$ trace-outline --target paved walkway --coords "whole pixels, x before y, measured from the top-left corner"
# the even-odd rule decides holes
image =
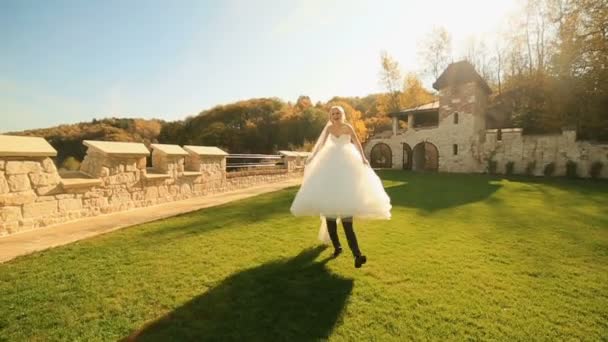
[[[69,243],[130,226],[157,220],[209,207],[220,205],[229,202],[279,190],[287,187],[299,185],[302,179],[298,178],[274,183],[270,183],[239,190],[189,199],[121,212],[87,218],[56,225],[49,227],[37,229],[0,238],[0,263],[5,262],[19,256],[53,247],[64,245]]]

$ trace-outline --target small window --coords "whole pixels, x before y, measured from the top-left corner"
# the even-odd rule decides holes
[[[454,124],[458,124],[459,119],[459,115],[457,111],[455,114],[454,112]]]
[[[502,141],[502,133],[501,129],[498,129],[497,132],[497,141]]]
[[[458,153],[458,146],[459,145],[455,144],[453,146],[453,155],[457,155]]]

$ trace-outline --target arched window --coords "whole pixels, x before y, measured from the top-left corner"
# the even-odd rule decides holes
[[[392,151],[390,147],[386,144],[382,143],[378,143],[371,149],[370,156],[370,160],[372,168],[392,168]]]
[[[458,112],[455,112],[453,116],[454,118],[454,124],[458,124],[459,119],[459,115]]]

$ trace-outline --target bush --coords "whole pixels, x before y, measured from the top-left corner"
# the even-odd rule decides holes
[[[70,156],[63,161],[60,168],[65,169],[71,171],[76,171],[80,169],[80,161],[79,161],[74,157]]]
[[[533,175],[536,168],[536,162],[534,161],[527,163],[526,169],[525,171],[526,175],[532,176]]]
[[[599,161],[595,161],[597,162],[592,163],[589,173],[590,177],[595,179],[600,177],[601,171],[603,167],[603,163]]]
[[[569,160],[568,160],[566,164],[566,173],[567,177],[573,178],[577,178],[578,177],[577,172],[577,163],[573,161]]]
[[[543,172],[545,176],[551,176],[554,174],[555,170],[555,164],[556,163],[552,162],[546,165]]]
[[[506,163],[506,167],[505,172],[507,175],[512,175],[514,172],[514,162],[512,161],[510,161]]]
[[[497,165],[497,161],[493,160],[489,159],[491,160],[488,160],[488,173],[491,174],[496,174]]]

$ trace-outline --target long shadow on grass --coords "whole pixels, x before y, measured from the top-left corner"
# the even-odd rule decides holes
[[[387,193],[390,197],[393,206],[399,206],[417,208],[427,212],[431,212],[468,204],[489,199],[494,193],[500,189],[501,185],[497,183],[495,178],[482,175],[423,173],[386,170],[377,172],[382,179],[400,182],[405,182],[405,184],[386,188]]]
[[[329,259],[313,262],[325,247],[319,247],[303,251],[292,259],[273,262],[238,273],[224,280],[221,284],[165,316],[145,326],[126,338],[125,341],[200,341],[204,340],[269,341],[285,340],[286,341],[327,339],[339,318],[353,287],[353,281],[339,277],[329,272],[324,265]]]
[[[282,190],[272,193],[232,202],[214,207],[202,209],[198,211],[174,216],[168,219],[164,219],[166,224],[161,228],[149,230],[145,235],[155,236],[172,237],[184,235],[198,234],[214,230],[231,226],[240,227],[247,224],[263,221],[275,215],[289,213],[289,208],[295,195],[295,188]]]

